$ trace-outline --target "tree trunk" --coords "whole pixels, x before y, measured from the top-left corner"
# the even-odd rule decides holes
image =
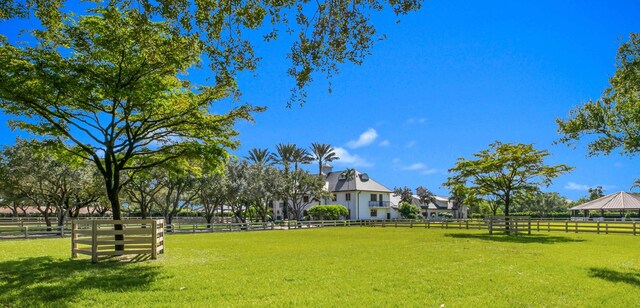
[[[110,180],[107,180],[107,195],[112,209],[113,219],[115,221],[122,220],[120,203],[119,200],[119,185],[112,182],[114,184],[109,185]],[[114,239],[117,241],[124,241],[124,234],[116,234]],[[121,251],[125,248],[123,244],[115,244],[115,251]],[[114,224],[114,230],[119,231],[123,230],[123,224]]]

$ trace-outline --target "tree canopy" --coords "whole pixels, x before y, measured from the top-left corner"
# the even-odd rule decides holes
[[[574,144],[583,139],[589,140],[588,149],[588,155],[608,154],[617,149],[623,154],[633,156],[640,152],[640,33],[631,33],[629,41],[621,45],[616,55],[616,72],[609,80],[610,85],[604,91],[599,99],[590,101],[570,111],[568,119],[556,119],[558,126],[558,131],[562,136],[559,141],[568,144]]]
[[[484,199],[495,205],[505,205],[504,215],[509,215],[509,207],[516,197],[529,196],[533,193],[538,192],[541,186],[547,186],[551,184],[553,179],[562,174],[571,171],[571,167],[562,164],[549,166],[544,164],[544,159],[550,155],[547,150],[536,150],[531,144],[507,144],[499,142],[494,142],[486,149],[474,154],[475,159],[459,158],[455,166],[448,171],[452,174],[444,185],[456,191],[463,191],[468,205],[470,200]]]
[[[122,171],[133,172],[158,165],[177,158],[193,157],[214,164],[226,158],[226,149],[235,147],[233,124],[239,119],[251,119],[250,112],[258,110],[245,104],[226,113],[213,114],[209,110],[214,102],[229,95],[232,90],[224,83],[211,86],[196,86],[180,76],[188,69],[198,63],[203,49],[197,37],[177,34],[168,23],[150,21],[141,13],[135,10],[123,11],[113,7],[103,7],[90,11],[94,14],[68,20],[42,31],[32,31],[38,42],[36,47],[11,45],[4,39],[0,41],[0,53],[3,68],[0,72],[0,106],[6,112],[15,116],[10,124],[34,134],[46,137],[56,145],[92,162],[103,176],[115,219],[121,218],[119,192],[123,185]]]
[[[163,21],[173,33],[193,38],[207,57],[207,63],[217,83],[226,88],[232,88],[236,91],[235,79],[237,72],[256,69],[261,56],[255,52],[260,43],[283,38],[292,41],[286,57],[292,62],[287,72],[295,81],[290,102],[303,102],[306,96],[303,88],[311,81],[316,73],[329,77],[339,72],[339,64],[347,62],[361,64],[376,42],[386,36],[377,32],[373,24],[373,17],[382,10],[391,10],[397,17],[421,8],[422,0],[339,0],[299,1],[289,0],[279,1],[257,0],[250,1],[136,0],[112,0],[104,4],[126,11],[135,12],[146,20]],[[78,11],[102,5],[99,1],[82,2],[75,0],[64,0],[26,1],[9,0],[0,2],[0,21],[12,18],[36,18],[49,30],[63,29],[68,19],[83,14]]]

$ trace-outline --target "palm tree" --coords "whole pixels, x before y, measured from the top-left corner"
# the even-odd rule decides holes
[[[630,189],[631,190],[635,188],[640,188],[640,178],[636,178],[633,183]]]
[[[294,170],[297,171],[298,169],[299,164],[310,164],[313,159],[309,152],[305,149],[294,145],[295,149],[293,152],[292,159],[293,164],[294,162]]]
[[[272,159],[275,163],[282,165],[285,174],[288,174],[290,166],[293,161],[294,152],[296,151],[296,145],[287,143],[287,144],[280,143],[276,145],[276,153],[271,153]]]
[[[311,148],[313,155],[314,153],[315,158],[318,162],[319,168],[319,176],[322,171],[323,162],[330,162],[335,160],[339,160],[339,157],[337,157],[333,147],[332,148],[330,144],[312,143],[312,148]]]
[[[347,169],[342,172],[340,177],[344,179],[347,183],[348,187],[348,190],[350,190],[350,182],[354,180],[355,180],[356,174],[356,173],[355,169],[351,168]],[[348,206],[350,206],[350,200],[348,200]],[[358,209],[356,209],[356,214],[358,213]]]
[[[262,166],[269,166],[274,164],[273,155],[268,149],[252,148],[248,153],[250,154],[244,158],[253,164],[256,164]]]

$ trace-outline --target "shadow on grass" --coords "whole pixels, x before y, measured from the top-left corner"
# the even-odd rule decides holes
[[[517,235],[519,236],[501,234],[503,235],[476,234],[456,233],[451,234],[446,234],[445,236],[454,238],[482,240],[498,242],[525,243],[531,243],[552,244],[557,243],[578,242],[582,242],[585,240],[572,238],[561,236],[539,235]]]
[[[86,260],[66,260],[49,257],[34,257],[0,262],[0,306],[66,306],[71,305],[75,297],[81,296],[84,291],[98,290],[102,292],[125,292],[148,289],[150,285],[160,274],[159,267],[154,265],[146,265],[109,261],[93,264]]]
[[[640,287],[640,270],[625,272],[613,270],[606,268],[589,268],[589,275],[592,277],[601,279],[616,283],[620,282],[628,284],[636,287]]]

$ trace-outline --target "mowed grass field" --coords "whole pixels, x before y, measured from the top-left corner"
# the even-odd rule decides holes
[[[69,260],[70,239],[41,239],[0,241],[0,306],[109,306],[113,307],[168,306],[208,307],[225,306],[365,306],[473,307],[530,306],[565,307],[637,307],[640,290],[640,238],[628,235],[612,235],[545,233],[517,237],[500,235],[489,236],[485,231],[352,227],[301,230],[168,235],[166,239],[166,254],[155,261],[135,262],[107,261],[92,265],[87,259]]]

